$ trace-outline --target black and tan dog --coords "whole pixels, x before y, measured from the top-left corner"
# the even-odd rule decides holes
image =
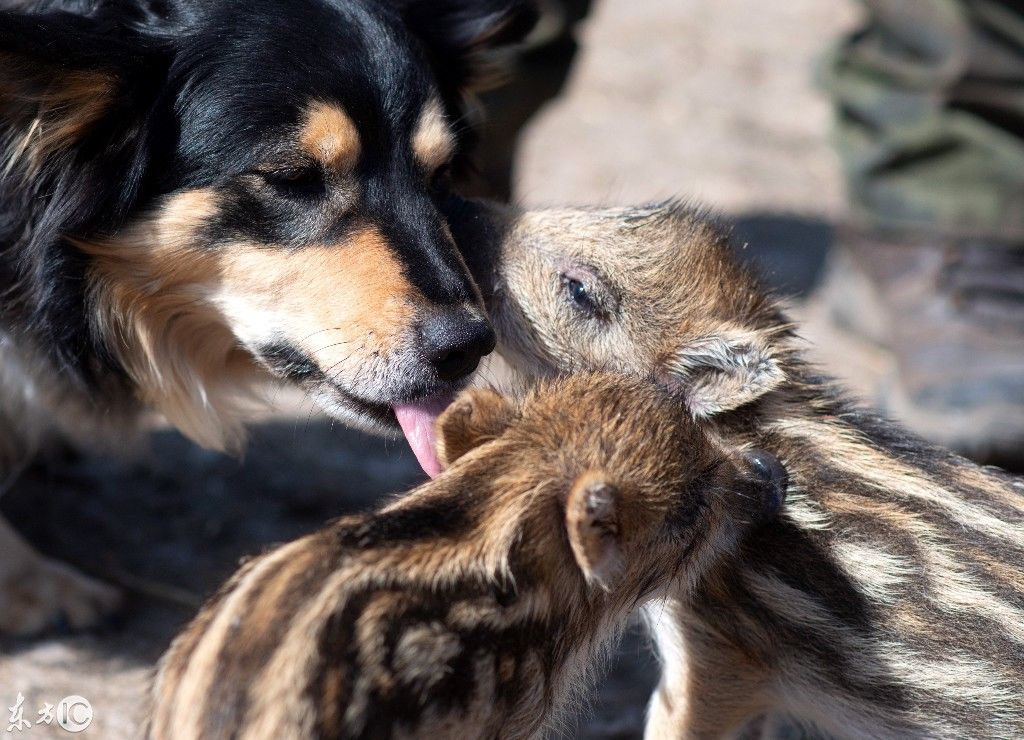
[[[532,9],[519,0],[226,0],[195,2],[184,0],[0,0],[0,436],[0,477],[9,474],[55,432],[91,442],[124,435],[141,409],[153,407],[194,440],[213,448],[239,448],[248,408],[268,383],[297,383],[335,418],[378,431],[404,427],[415,448],[442,398],[456,390],[495,341],[480,301],[435,203],[447,190],[447,173],[464,149],[460,104],[489,48],[519,38],[532,23]],[[87,626],[117,601],[112,591],[36,554],[0,519],[0,631],[31,633],[62,613],[73,626]]]

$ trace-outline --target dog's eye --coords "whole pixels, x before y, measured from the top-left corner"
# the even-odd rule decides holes
[[[316,166],[302,166],[268,170],[262,170],[258,173],[263,180],[280,195],[293,198],[314,197],[321,195],[325,192],[325,185],[322,174]]]

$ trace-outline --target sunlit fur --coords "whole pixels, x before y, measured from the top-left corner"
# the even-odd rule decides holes
[[[453,209],[453,228],[482,286],[499,334],[499,352],[525,382],[557,372],[603,367],[634,373],[667,386],[697,416],[710,417],[717,433],[731,445],[752,445],[778,454],[790,472],[789,499],[780,520],[747,540],[741,566],[684,601],[670,600],[649,609],[649,620],[664,662],[664,676],[651,704],[648,737],[718,737],[764,711],[784,712],[839,737],[1021,737],[1024,732],[1024,483],[994,468],[984,468],[926,443],[843,395],[839,386],[805,361],[803,347],[780,307],[735,261],[721,236],[699,212],[672,203],[636,208],[515,212],[463,203]],[[600,317],[580,310],[565,287],[566,275],[581,279],[606,308]]]
[[[710,441],[667,394],[638,381],[616,376],[584,375],[544,385],[516,405],[491,391],[468,391],[441,417],[442,455],[451,464],[441,476],[373,514],[346,518],[249,562],[229,581],[173,644],[159,666],[150,732],[153,738],[480,737],[531,737],[551,724],[590,676],[633,609],[669,592],[682,599],[696,585],[720,580],[741,540],[766,520],[765,482],[752,478],[743,457]]]

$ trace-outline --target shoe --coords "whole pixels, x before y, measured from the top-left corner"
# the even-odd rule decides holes
[[[819,342],[832,345],[833,360],[864,369],[859,386],[878,407],[924,437],[984,463],[998,464],[1019,470],[1024,468],[1024,245],[979,240],[911,239],[845,228],[840,234],[810,313],[817,316]],[[862,357],[835,357],[837,346]]]

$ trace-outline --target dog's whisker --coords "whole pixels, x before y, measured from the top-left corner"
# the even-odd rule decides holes
[[[312,337],[318,334],[331,331],[341,331],[345,329],[345,327],[329,327],[316,330],[299,339],[299,343],[303,343]]]
[[[311,352],[315,355],[323,351],[335,347],[349,344],[354,340],[345,340],[343,341],[334,343],[323,346]]]

